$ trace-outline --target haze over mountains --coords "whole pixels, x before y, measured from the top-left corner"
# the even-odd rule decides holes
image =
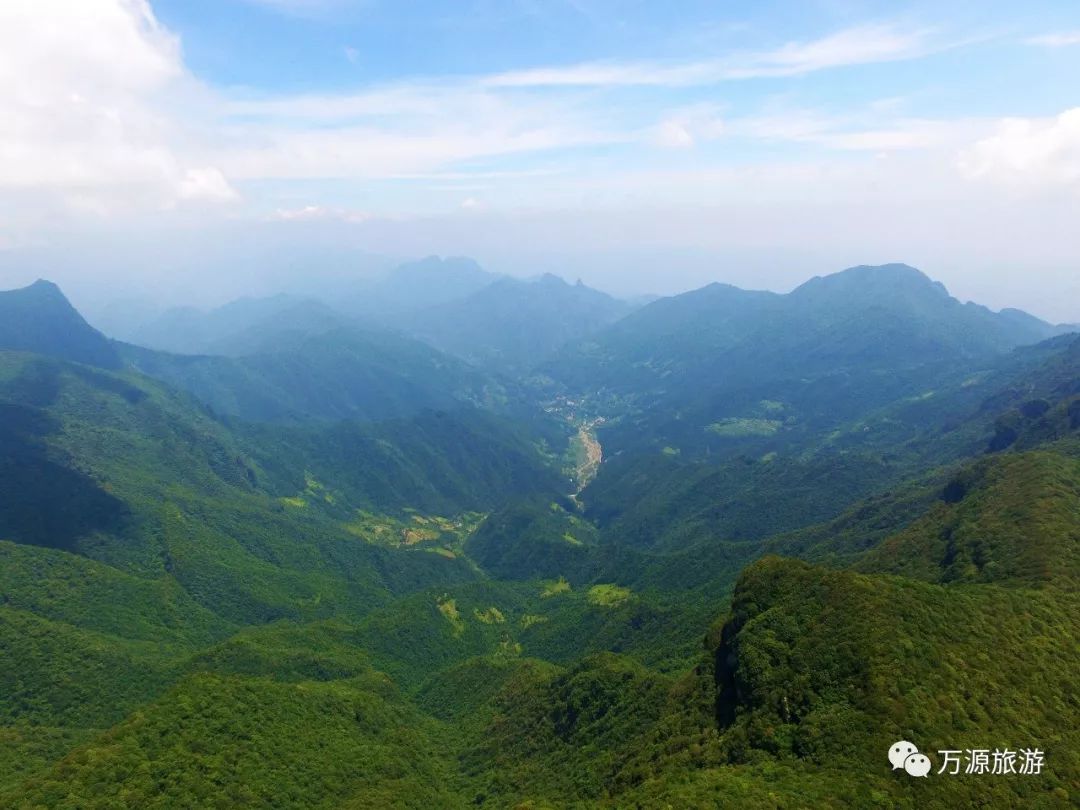
[[[132,313],[130,329],[121,328],[117,336],[137,345],[184,354],[245,354],[259,351],[259,340],[272,341],[278,333],[316,334],[333,328],[347,326],[396,332],[416,337],[444,351],[489,368],[519,371],[532,366],[562,345],[617,320],[636,307],[579,284],[572,286],[551,274],[527,281],[486,273],[472,260],[430,258],[401,266],[378,281],[355,283],[353,292],[321,300],[285,294],[263,299],[241,299],[208,312],[188,307],[169,310],[147,321],[139,312]]]
[[[44,280],[39,280],[27,288],[0,293],[0,345],[9,350],[34,352],[106,368],[120,368],[121,361],[114,347],[105,337],[88,325],[82,317],[70,304],[56,285]]]
[[[716,285],[638,306],[548,275],[528,282],[491,276],[467,260],[424,260],[336,302],[281,296],[237,301],[218,310],[169,312],[121,342],[95,331],[48,281],[0,295],[0,805],[7,807],[803,807],[1071,807],[1080,786],[1080,336],[1017,311],[996,312],[952,299],[943,287],[907,265],[852,268],[780,295]],[[1046,759],[1038,774],[916,779],[892,770],[885,753],[897,739],[913,740],[936,761],[940,749],[1039,747]]]

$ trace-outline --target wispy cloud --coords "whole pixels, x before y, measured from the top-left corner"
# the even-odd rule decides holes
[[[778,77],[800,75],[831,68],[913,59],[927,54],[943,45],[930,42],[934,31],[930,29],[902,30],[890,25],[871,25],[849,28],[807,43],[789,43],[775,50],[759,54],[749,59],[744,67],[734,66],[727,74],[728,78]]]
[[[893,152],[957,146],[978,130],[975,123],[961,119],[947,121],[882,114],[880,105],[871,104],[867,109],[843,114],[830,114],[812,110],[800,110],[757,116],[749,116],[729,122],[728,132],[733,136],[763,140],[810,144],[841,151]]]
[[[356,178],[395,178],[465,172],[463,164],[514,155],[523,156],[631,142],[638,136],[622,122],[581,102],[565,98],[518,98],[513,94],[495,92],[468,78],[456,81],[401,83],[346,95],[312,95],[222,102],[224,142],[218,153],[229,176],[245,179]],[[492,172],[491,166],[471,165],[474,177]]]
[[[933,43],[934,30],[926,29],[903,30],[891,25],[865,25],[849,28],[808,42],[789,42],[775,49],[734,54],[726,58],[678,62],[661,61],[641,62],[594,62],[568,66],[541,68],[509,72],[487,77],[482,83],[492,87],[696,86],[745,79],[798,76],[827,69],[917,58],[947,45]]]
[[[660,124],[654,128],[651,140],[658,146],[677,149],[690,148],[700,143],[714,140],[723,136],[726,131],[726,125],[716,105],[708,104],[701,104],[667,112]]]
[[[285,209],[278,209],[270,219],[274,220],[292,222],[330,220],[356,224],[364,223],[372,219],[372,215],[367,212],[341,208],[328,207],[319,205],[308,205],[299,208]]]
[[[297,131],[283,130],[250,132],[252,143],[239,143],[218,153],[221,164],[230,177],[247,180],[280,179],[326,179],[391,178],[405,174],[431,172],[471,160],[611,143],[621,136],[583,130],[579,131],[560,126],[517,128],[484,128],[478,121],[437,132],[390,132],[364,128],[342,128]]]
[[[636,86],[693,86],[765,76],[794,76],[828,68],[915,57],[932,50],[932,30],[876,25],[846,29],[824,38],[726,58],[678,64],[642,63],[585,64],[499,74],[404,81],[349,94],[237,99],[221,103],[233,136],[222,160],[228,175],[239,179],[345,177],[389,177],[445,171],[466,162],[516,155],[638,143],[668,148],[687,148],[722,137],[727,125],[713,104],[698,104],[671,111],[657,111],[659,122],[650,126],[639,121],[655,103],[599,105],[594,94],[612,88]],[[872,132],[847,132],[824,126],[802,127],[786,136],[761,124],[757,131],[747,124],[733,128],[744,137],[783,138],[847,149],[909,149],[928,142],[910,127],[895,133],[879,126]]]
[[[1080,30],[1074,30],[1044,34],[1028,38],[1024,42],[1029,45],[1041,47],[1053,48],[1057,48],[1080,45]]]
[[[370,4],[371,0],[243,0],[251,5],[263,7],[278,13],[298,17],[326,18],[344,10],[356,8],[362,8]]]
[[[600,174],[620,168],[612,157],[645,165],[693,159],[695,149],[709,154],[696,170],[703,172],[724,162],[727,144],[784,142],[846,152],[895,152],[948,147],[957,140],[955,124],[902,115],[895,100],[859,111],[756,110],[754,101],[734,110],[716,101],[711,84],[762,77],[793,77],[833,68],[915,58],[949,46],[931,29],[878,24],[848,28],[820,38],[693,61],[589,63],[506,73],[406,79],[344,93],[248,96],[202,84],[187,72],[177,40],[156,21],[146,0],[39,0],[14,12],[0,3],[0,193],[21,188],[104,210],[116,202],[135,210],[238,200],[239,190],[255,196],[250,207],[279,211],[279,219],[353,219],[347,194],[303,197],[260,198],[260,187],[279,181],[317,190],[321,184],[399,181],[401,193],[387,206],[432,205],[408,181],[427,180],[458,186],[479,181],[509,192],[478,195],[486,212],[510,198],[516,206],[533,204],[539,184],[573,186],[586,195]],[[77,5],[91,29],[80,38],[61,24]],[[251,0],[299,10],[327,8],[322,0]],[[648,93],[655,85],[681,90],[673,93]]]

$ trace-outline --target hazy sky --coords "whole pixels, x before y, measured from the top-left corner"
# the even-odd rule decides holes
[[[247,292],[261,293],[431,253],[471,255],[492,270],[525,276],[548,270],[616,292],[674,292],[717,280],[782,291],[809,277],[855,264],[904,261],[920,267],[962,297],[997,306],[1018,305],[1050,319],[1080,321],[1080,9],[1075,0],[974,0],[970,2],[542,0],[0,0],[0,286],[8,288],[47,274],[85,298],[125,294],[210,302]]]

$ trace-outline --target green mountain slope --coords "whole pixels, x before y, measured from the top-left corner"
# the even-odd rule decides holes
[[[861,267],[809,282],[787,295],[751,292],[718,285],[652,303],[622,321],[566,350],[544,368],[571,398],[584,398],[589,408],[610,418],[600,440],[614,451],[649,444],[672,447],[685,455],[762,453],[818,443],[833,430],[870,411],[901,400],[920,397],[958,379],[967,379],[1010,348],[1050,338],[1058,329],[1033,319],[1020,319],[954,300],[940,286],[909,266],[891,265],[880,267]]]
[[[438,507],[453,513],[488,509],[507,496],[560,485],[531,443],[495,417],[468,414],[430,414],[382,426],[339,426],[322,433],[311,428],[256,445],[259,428],[229,428],[186,398],[136,375],[113,375],[31,355],[0,353],[0,401],[15,418],[3,422],[4,441],[18,453],[5,456],[2,469],[20,497],[5,501],[0,520],[13,539],[68,548],[155,571],[183,561],[164,552],[172,537],[186,545],[193,524],[223,534],[263,558],[274,545],[284,554],[298,543],[284,540],[290,535],[316,544],[356,541],[345,527],[358,508],[400,512],[405,506]],[[37,508],[56,493],[57,483],[70,487],[64,500],[72,512]],[[223,553],[223,547],[194,545],[192,553]],[[102,505],[97,512],[81,508],[83,504]],[[26,476],[36,465],[41,475]],[[351,493],[338,501],[332,493]],[[407,502],[405,489],[417,495]]]
[[[0,292],[0,348],[38,353],[111,369],[120,368],[121,361],[108,339],[90,326],[70,304],[56,285],[43,279],[25,288]]]
[[[281,675],[291,659],[302,676],[355,671],[355,664],[332,665],[331,642],[323,639],[310,651],[314,630],[267,646],[261,662],[242,635],[222,646],[238,629],[283,619],[315,621],[338,615],[356,620],[401,594],[473,580],[478,572],[454,553],[471,513],[496,507],[504,497],[562,485],[529,440],[498,418],[475,413],[430,413],[392,424],[349,425],[275,433],[255,426],[227,426],[189,398],[132,372],[113,373],[30,354],[0,351],[0,405],[7,417],[0,424],[0,478],[6,483],[0,505],[0,540],[0,677],[6,685],[0,707],[0,735],[15,748],[1,759],[0,789],[12,785],[156,699],[166,700],[164,724],[178,708],[161,696],[189,672],[220,671],[254,659],[246,674]],[[329,700],[366,701],[344,687],[326,692],[309,710],[315,718]],[[93,769],[85,796],[118,796],[96,790],[109,779]],[[217,732],[196,726],[189,737],[181,733],[176,747]],[[404,526],[405,536],[389,541],[379,533],[384,526]],[[363,807],[365,778],[357,777],[353,799]],[[448,516],[415,511],[415,507],[446,510]]]
[[[341,518],[356,509],[400,514],[411,510],[444,515],[468,511],[487,512],[513,496],[535,492],[561,491],[566,485],[559,473],[546,464],[540,452],[544,445],[525,426],[477,409],[459,408],[452,411],[424,411],[410,418],[371,423],[344,422],[326,426],[283,429],[276,426],[239,426],[236,431],[244,435],[268,483],[281,495],[296,495]]]
[[[120,350],[133,369],[189,392],[219,413],[233,415],[246,420],[297,423],[313,420],[380,419],[413,414],[428,408],[454,408],[464,403],[481,404],[502,397],[500,386],[460,362],[439,353],[418,342],[392,334],[338,329],[319,334],[284,332],[261,344],[257,353],[242,357],[172,355],[123,345]]]
[[[906,529],[853,555],[856,568],[868,571],[897,570],[909,576],[868,575],[771,556],[754,563],[738,577],[729,614],[707,637],[705,657],[680,680],[668,684],[635,662],[584,659],[569,675],[548,675],[508,685],[494,697],[488,722],[476,733],[465,761],[481,804],[504,807],[528,799],[557,806],[708,806],[731,803],[749,807],[853,806],[912,807],[1000,806],[1066,807],[1080,788],[1080,741],[1075,724],[1080,653],[1076,587],[1080,471],[1071,450],[1045,450],[980,461],[963,474],[974,478],[962,499],[950,484]],[[942,749],[1040,748],[1047,765],[1038,775],[991,778],[938,775]],[[929,782],[892,772],[885,754],[897,739],[914,740],[935,764]],[[848,517],[871,538],[886,510],[867,506]],[[969,538],[979,538],[982,566],[977,571],[963,558],[972,552]],[[958,545],[954,553],[940,546],[943,532]],[[573,683],[592,684],[578,693]]]
[[[513,419],[459,404],[457,360],[431,390],[453,402],[378,421],[334,420],[358,395],[326,382],[371,357],[337,337],[274,337],[284,357],[294,346],[332,359],[307,378],[284,362],[277,402],[299,402],[285,421],[244,422],[129,368],[109,370],[42,354],[0,352],[0,807],[424,808],[436,807],[1059,808],[1080,800],[1080,595],[1080,341],[1065,336],[1011,353],[1003,349],[1046,326],[961,305],[913,271],[893,268],[816,281],[787,297],[716,289],[690,302],[708,329],[699,353],[658,369],[664,332],[644,332],[629,399],[553,400],[552,409],[627,406],[609,437],[657,409],[699,431],[701,414],[725,451],[695,453],[662,426],[638,443],[608,445],[598,478],[571,498],[552,422]],[[738,394],[759,362],[767,385],[791,384],[803,350],[829,355],[828,367],[806,364],[800,396],[779,403],[753,389],[754,417],[694,410],[720,390]],[[939,774],[942,749],[1041,749],[1046,761],[1038,774]],[[715,347],[787,307],[800,298],[807,330],[723,355]],[[891,768],[887,749],[901,738],[918,746],[934,764],[925,780]],[[690,376],[736,357],[729,377],[701,377],[702,397],[689,397]],[[216,381],[236,386],[236,358],[190,358],[221,363]],[[792,437],[771,449],[762,424],[775,421]],[[394,409],[401,389],[358,385]],[[840,414],[825,411],[831,397],[850,395]],[[255,387],[265,391],[274,372],[267,365]]]
[[[467,404],[506,407],[508,396],[504,386],[463,363],[397,333],[359,329],[323,305],[284,298],[239,301],[207,315],[191,315],[164,329],[160,342],[185,352],[218,351],[231,356],[207,354],[173,354],[109,341],[84,321],[55,285],[41,281],[28,288],[0,293],[0,350],[32,352],[112,370],[128,367],[192,394],[217,412],[249,420],[299,423],[312,420],[381,419],[411,415],[429,408],[452,408]]]
[[[55,769],[25,783],[8,801],[11,807],[104,808],[135,805],[146,808],[272,806],[324,808],[447,807],[460,806],[446,787],[447,768],[429,731],[432,724],[396,697],[384,683],[363,679],[329,683],[314,682],[282,683],[267,679],[204,674],[184,680],[158,702],[108,732],[95,743],[66,757]]]

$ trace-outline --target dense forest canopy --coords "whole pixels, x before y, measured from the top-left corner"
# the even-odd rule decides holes
[[[630,303],[549,276],[528,282],[497,277],[462,259],[407,264],[360,300],[245,299],[218,311],[167,312],[121,343],[93,329],[51,283],[0,293],[0,806],[18,808],[326,807],[1068,807],[1080,797],[1080,336],[1029,316],[964,304],[906,265],[852,268],[779,295],[715,285],[672,298]],[[1013,750],[1025,770],[949,775],[941,751]],[[889,747],[908,740],[931,764],[925,779],[890,764]]]

